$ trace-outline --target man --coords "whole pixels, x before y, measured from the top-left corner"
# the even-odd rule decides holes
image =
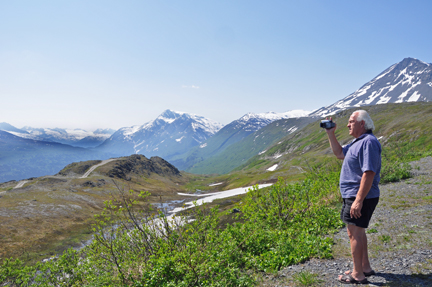
[[[369,263],[365,228],[367,228],[373,212],[378,202],[380,194],[378,184],[380,179],[381,159],[381,146],[378,140],[372,133],[374,129],[374,125],[372,120],[366,111],[362,110],[357,110],[350,117],[348,123],[349,134],[355,138],[351,143],[346,146],[342,147],[337,140],[335,134],[336,126],[326,130],[331,148],[336,157],[343,160],[340,178],[340,189],[343,200],[343,205],[341,213],[341,218],[343,222],[347,224],[347,230],[350,241],[351,250],[353,262],[353,270],[339,276],[339,281],[348,284],[368,283],[366,277],[375,274]]]

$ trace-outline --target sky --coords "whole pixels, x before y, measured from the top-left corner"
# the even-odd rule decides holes
[[[233,0],[203,1],[145,1],[76,0],[72,1],[12,1],[0,0],[0,93],[1,105],[0,122],[6,122],[18,128],[29,126],[37,128],[79,128],[90,130],[101,128],[117,129],[145,123],[154,119],[166,109],[197,114],[227,125],[247,113],[282,112],[299,109],[312,110],[329,105],[349,95],[390,66],[410,56],[428,63],[432,63],[432,16],[432,1],[424,0],[327,1],[323,0],[273,1]]]

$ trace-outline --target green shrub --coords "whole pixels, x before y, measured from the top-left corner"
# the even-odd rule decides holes
[[[384,161],[383,166],[382,164],[381,179],[381,183],[397,182],[403,179],[407,179],[412,177],[411,172],[412,168],[411,167],[408,163],[392,162]]]

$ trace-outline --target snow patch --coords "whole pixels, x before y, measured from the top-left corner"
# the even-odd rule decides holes
[[[230,197],[237,195],[244,194],[248,192],[253,186],[248,186],[250,187],[245,187],[228,190],[217,193],[214,193],[211,195],[195,201],[187,202],[183,205],[186,207],[179,207],[172,210],[172,213],[175,213],[194,207],[196,202],[197,205],[201,205],[205,203],[212,202],[213,200]],[[269,184],[264,184],[258,185],[259,189],[273,185],[271,183]],[[182,195],[186,195],[184,194],[179,194]]]
[[[181,142],[181,141],[185,136],[180,137],[182,138],[176,139],[177,142]]]
[[[412,87],[408,89],[399,96],[397,101],[396,102],[396,103],[400,103],[404,101],[403,100],[408,94],[408,93],[418,85],[421,83],[417,83],[417,84],[410,86]],[[416,98],[416,95],[414,95],[418,92],[416,90],[411,96],[408,101],[414,101],[410,99],[412,98],[412,99]],[[417,98],[417,100],[420,96],[420,93]]]
[[[264,150],[260,152],[259,155],[265,154],[264,153],[268,150]]]
[[[274,164],[274,165],[267,169],[267,171],[272,171],[276,170],[276,169],[278,166],[278,164]]]
[[[290,133],[290,134],[294,132],[299,128],[295,126],[292,127],[286,131]]]
[[[366,99],[365,102],[366,104],[370,104],[375,98],[379,96],[378,92],[376,91],[375,91],[368,97],[367,101]]]
[[[223,184],[223,182],[220,182],[218,183],[211,184],[209,185],[210,187],[219,185]]]
[[[201,144],[200,147],[201,148],[205,148],[207,145],[207,143],[203,143],[205,144]]]
[[[133,126],[128,128],[124,128],[123,131],[123,135],[128,136],[133,134],[140,130],[141,126],[137,125],[135,126]]]
[[[174,118],[168,118],[162,117],[158,117],[158,119],[165,121],[165,122],[170,124],[174,122],[176,119]]]
[[[417,92],[419,91],[415,91],[407,101],[408,102],[415,102],[420,98],[421,94],[419,93]]]

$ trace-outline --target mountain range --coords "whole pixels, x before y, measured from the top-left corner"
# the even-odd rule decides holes
[[[239,153],[231,154],[231,147],[235,146],[239,143],[243,143],[248,137],[273,122],[288,119],[308,116],[309,112],[300,110],[295,110],[284,113],[274,113],[274,112],[255,114],[249,113],[234,121],[224,127],[213,136],[200,145],[189,150],[189,152],[167,159],[180,169],[196,173],[217,173],[229,171],[229,167],[232,167],[234,158],[241,157],[240,162],[245,157],[250,158],[244,154],[245,150]],[[215,166],[218,161],[222,161],[223,171]],[[225,158],[227,154],[231,159],[230,165]],[[273,143],[269,138],[267,144]],[[206,162],[205,166],[202,162]],[[247,151],[254,151],[254,149]]]
[[[81,147],[88,148],[95,147],[101,144],[116,131],[112,129],[98,129],[92,132],[80,129],[43,128],[34,128],[26,126],[21,129],[19,129],[7,123],[0,123],[0,130],[8,132],[16,136],[23,138],[40,141],[53,142],[65,144],[77,147]]]
[[[71,162],[92,159],[96,159],[109,157],[109,155],[104,155],[85,148],[76,147],[56,142],[40,141],[19,137],[0,129],[0,182],[8,181],[53,174],[57,173],[63,167]]]
[[[388,68],[353,93],[334,103],[311,112],[298,110],[285,113],[273,113],[247,114],[225,126],[201,116],[167,110],[154,120],[142,125],[122,128],[116,131],[96,131],[91,133],[79,130],[16,128],[6,123],[0,123],[0,146],[4,147],[0,152],[0,169],[17,170],[38,164],[29,170],[38,170],[38,175],[53,173],[52,166],[58,167],[57,162],[68,164],[74,160],[103,159],[141,153],[147,157],[160,156],[181,170],[197,173],[226,173],[246,163],[250,159],[260,154],[267,154],[267,149],[276,144],[287,135],[300,133],[305,126],[325,116],[334,114],[350,108],[392,103],[432,101],[432,65],[413,58],[406,58]],[[19,179],[37,175],[30,172],[14,173],[9,172],[0,176],[0,181]],[[49,150],[56,142],[64,145],[56,146],[55,156],[49,156]],[[23,163],[24,158],[39,158],[38,163],[27,160]],[[61,155],[62,160],[56,159],[63,148],[66,152]],[[48,160],[39,159],[43,156],[48,156]]]

